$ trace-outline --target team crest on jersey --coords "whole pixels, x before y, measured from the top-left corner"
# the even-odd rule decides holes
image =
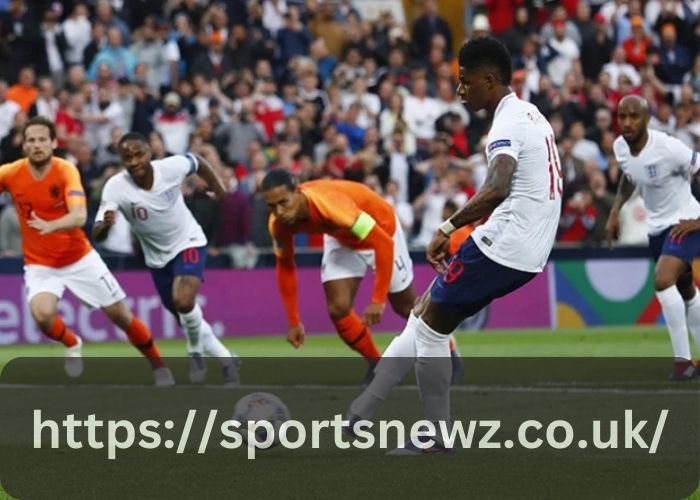
[[[173,201],[174,198],[175,200],[176,195],[174,191],[176,191],[173,189],[167,189],[163,194],[167,201],[169,202]]]
[[[647,172],[648,177],[651,179],[656,179],[658,176],[658,170],[656,165],[646,165],[645,168]]]
[[[61,193],[60,187],[56,184],[52,184],[49,188],[49,193],[52,198],[59,198]]]
[[[506,147],[510,147],[511,145],[511,141],[507,139],[502,139],[504,140],[497,140],[492,142],[488,147],[488,152],[490,153],[496,149]]]

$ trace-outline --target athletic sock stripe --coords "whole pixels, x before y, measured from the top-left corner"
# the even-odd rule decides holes
[[[148,341],[142,344],[134,344],[135,346],[136,347],[141,350],[149,349],[153,347],[153,341],[154,340],[150,339]]]
[[[347,345],[351,347],[355,346],[356,344],[366,336],[368,330],[365,326],[362,331],[354,340],[350,341],[346,341]]]

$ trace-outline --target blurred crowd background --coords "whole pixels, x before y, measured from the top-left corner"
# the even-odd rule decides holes
[[[29,116],[43,115],[57,122],[59,154],[78,165],[88,196],[91,217],[95,215],[103,184],[120,169],[116,143],[124,132],[139,131],[148,137],[156,159],[193,150],[213,163],[232,190],[222,202],[213,201],[199,178],[188,179],[183,188],[187,202],[210,241],[210,255],[224,255],[234,267],[253,268],[260,250],[270,248],[266,207],[257,190],[269,169],[286,168],[303,180],[322,178],[348,179],[367,184],[395,206],[412,248],[425,247],[439,224],[477,192],[486,177],[484,139],[490,125],[487,114],[468,112],[456,98],[458,49],[466,39],[491,33],[506,44],[514,59],[513,90],[535,104],[551,122],[556,133],[565,181],[559,245],[601,245],[605,224],[621,174],[611,148],[618,131],[615,107],[624,94],[641,94],[651,103],[651,127],[677,137],[691,148],[697,148],[700,130],[700,0],[561,0],[477,0],[464,5],[459,33],[454,33],[453,2],[426,0],[411,4],[417,13],[409,23],[393,9],[366,11],[372,0],[227,0],[216,2],[198,0],[150,1],[146,0],[48,1],[0,0],[0,163],[10,162],[22,156],[20,130]],[[20,231],[10,197],[0,196],[0,255],[17,257],[21,252]],[[645,209],[636,195],[622,210],[620,244],[646,245]],[[131,255],[138,252],[126,223],[121,219],[100,250],[106,254]],[[298,246],[321,247],[322,237],[298,235]]]

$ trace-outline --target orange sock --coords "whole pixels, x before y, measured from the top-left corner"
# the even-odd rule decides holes
[[[135,316],[127,329],[126,333],[130,341],[148,360],[154,369],[161,368],[164,364],[159,351],[152,338],[152,334],[146,325],[138,318]]]
[[[62,343],[67,347],[73,347],[78,343],[78,339],[72,330],[66,326],[61,317],[57,314],[56,314],[51,328],[49,332],[45,332],[45,335],[54,340]]]
[[[369,361],[376,362],[382,356],[373,341],[370,328],[363,323],[361,319],[353,309],[350,314],[334,322],[337,332],[347,345],[358,352]]]

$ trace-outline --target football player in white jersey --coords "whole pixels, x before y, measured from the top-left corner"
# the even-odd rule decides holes
[[[647,102],[639,96],[631,95],[621,99],[618,109],[618,119],[622,135],[615,140],[613,150],[623,172],[614,204],[606,228],[609,245],[619,232],[619,209],[637,188],[647,210],[650,249],[656,262],[655,289],[666,321],[675,358],[674,369],[669,379],[681,381],[697,376],[699,370],[692,364],[688,334],[689,328],[700,349],[700,296],[697,292],[692,275],[692,261],[700,252],[700,232],[674,232],[675,226],[684,220],[693,220],[700,217],[700,205],[691,192],[691,178],[700,168],[698,153],[691,150],[678,139],[648,128],[649,114]]]
[[[180,185],[186,177],[195,173],[205,180],[218,198],[226,194],[226,188],[210,163],[200,156],[190,153],[152,161],[152,154],[146,138],[139,133],[128,133],[121,138],[118,145],[122,163],[125,169],[108,180],[103,189],[101,202],[93,230],[93,236],[98,242],[106,238],[115,218],[115,211],[120,210],[130,224],[141,246],[155,285],[163,304],[177,319],[187,336],[190,361],[190,380],[194,383],[202,382],[206,375],[206,366],[202,358],[203,352],[216,357],[221,364],[226,384],[236,385],[239,381],[238,360],[216,337],[196,301],[196,296],[203,279],[207,240],[201,228],[185,204]]]
[[[449,420],[449,388],[451,369],[448,337],[463,320],[479,311],[492,301],[523,286],[543,270],[554,243],[561,211],[562,175],[553,129],[535,106],[519,99],[510,87],[512,68],[510,55],[502,43],[491,37],[480,37],[471,40],[462,47],[459,56],[460,82],[457,91],[463,104],[475,111],[484,109],[494,116],[487,140],[488,175],[484,185],[469,202],[440,226],[427,250],[427,259],[440,274],[412,313],[404,330],[388,347],[376,369],[374,380],[350,406],[348,414],[350,425],[344,429],[352,435],[356,422],[370,419],[378,406],[414,365],[427,420],[435,422]],[[489,215],[488,221],[477,228],[446,263],[450,236],[456,229],[481,220]],[[412,441],[395,450],[391,454],[416,454],[445,450],[439,442],[427,450],[422,450]]]

